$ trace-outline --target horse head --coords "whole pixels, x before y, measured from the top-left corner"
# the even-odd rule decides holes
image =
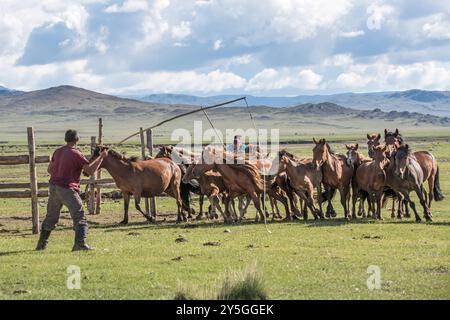
[[[374,155],[373,159],[379,164],[380,169],[384,170],[389,163],[388,155],[386,151],[387,151],[387,146],[385,145],[380,145],[375,147],[374,148]]]
[[[390,155],[401,146],[405,143],[404,142],[402,135],[398,132],[400,131],[397,129],[393,132],[386,129],[384,131],[384,141],[387,148],[390,153]]]
[[[368,147],[368,151],[369,157],[373,158],[373,150],[376,146],[380,145],[381,134],[377,133],[379,134],[367,134],[367,139],[368,139],[367,143]]]
[[[399,176],[403,179],[409,164],[409,158],[411,154],[411,149],[410,149],[408,144],[407,144],[400,146],[396,151],[393,157],[394,157],[395,163],[395,174]]]
[[[318,142],[314,137],[313,140],[314,144],[315,142],[315,146],[313,149],[313,165],[318,171],[322,165],[328,160],[329,149],[329,145],[327,143],[325,139],[320,139]]]
[[[354,144],[348,145],[346,144],[345,146],[347,150],[347,157],[346,162],[348,166],[352,166],[358,162],[358,155],[357,151],[359,147],[359,144]]]

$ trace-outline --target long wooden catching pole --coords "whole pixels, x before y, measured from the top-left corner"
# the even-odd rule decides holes
[[[88,191],[88,200],[89,198],[88,209],[90,215],[95,214],[95,205],[96,201],[95,196],[95,185],[94,187],[95,179],[95,172],[94,174],[90,176],[90,181]],[[96,138],[95,136],[91,136],[91,156],[92,156],[94,149],[96,145]]]
[[[35,151],[36,149],[35,144],[35,140],[33,127],[28,127],[27,130],[29,157],[30,184],[31,199],[32,215],[32,234],[39,234],[39,217],[38,196],[38,189],[37,174],[35,158]]]
[[[140,130],[140,134],[141,150],[141,156],[144,161],[146,158],[145,152],[146,150],[145,138],[143,129],[141,126]],[[149,201],[148,197],[146,197],[144,198],[145,206],[145,211],[148,216],[150,211],[149,206]]]
[[[101,188],[98,187],[96,190],[96,201],[95,214],[100,214],[101,212]],[[98,121],[98,144],[100,144],[100,146],[103,142],[103,125],[102,118],[99,118]],[[101,170],[100,168],[97,172],[97,180],[101,179]]]
[[[146,131],[147,139],[147,146],[150,156],[153,157],[153,145],[154,147],[153,140],[153,133],[152,129]],[[150,210],[152,217],[154,217],[156,220],[156,214],[157,208],[156,203],[156,199],[155,197],[151,197],[150,200]]]
[[[210,106],[204,107],[199,108],[167,119],[157,124],[143,130],[145,132],[160,126],[166,123],[185,116],[201,111],[219,107],[222,106],[246,99],[246,97],[243,97],[228,101],[218,104]],[[117,144],[119,145],[133,137],[134,137],[140,134],[140,131],[137,132],[132,134],[121,141]]]

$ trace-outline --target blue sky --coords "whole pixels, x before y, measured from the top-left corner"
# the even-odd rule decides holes
[[[33,90],[64,84],[74,85],[101,92],[120,94],[135,94],[168,92],[207,95],[230,93],[243,93],[268,96],[347,92],[404,90],[412,88],[450,90],[450,1],[418,1],[396,0],[384,1],[326,0],[153,0],[1,0],[0,8],[0,85],[21,90]]]

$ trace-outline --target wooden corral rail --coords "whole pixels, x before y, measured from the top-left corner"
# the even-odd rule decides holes
[[[47,163],[51,160],[49,156],[35,156],[36,149],[33,126],[27,128],[29,155],[7,156],[0,156],[0,165],[16,165],[29,164],[30,182],[20,183],[14,182],[0,183],[0,190],[7,190],[5,191],[0,191],[0,198],[31,198],[32,220],[32,232],[35,234],[39,233],[39,209],[38,198],[43,197],[48,197],[48,190],[38,190],[49,187],[49,182],[37,182],[37,175],[36,164],[43,163]],[[88,179],[81,180],[81,185],[88,185],[89,209],[89,214],[100,213],[100,188],[117,188],[113,179],[101,179],[99,174],[97,177],[93,176]],[[99,119],[99,134],[102,135],[102,129],[103,125],[101,119]],[[91,152],[95,145],[91,143]],[[26,190],[9,190],[11,189],[28,189]],[[92,137],[92,141],[95,142],[95,137]],[[96,188],[97,192],[94,192]]]

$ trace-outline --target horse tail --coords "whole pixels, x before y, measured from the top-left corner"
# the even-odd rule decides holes
[[[437,170],[434,182],[434,186],[433,190],[434,198],[435,201],[442,201],[444,198],[444,196],[440,188],[439,175],[439,167],[437,167]]]

